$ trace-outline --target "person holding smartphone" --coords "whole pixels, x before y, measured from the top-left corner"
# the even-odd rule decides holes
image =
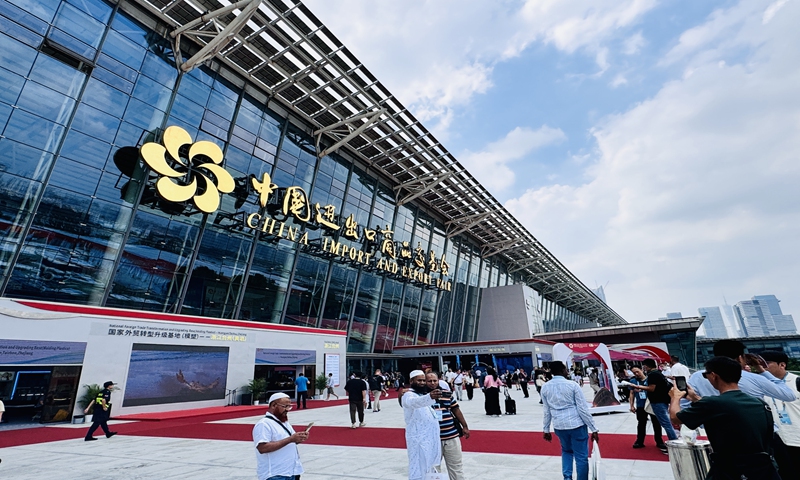
[[[669,393],[672,387],[665,377],[659,369],[655,360],[649,358],[642,361],[643,368],[647,375],[647,385],[634,385],[630,387],[637,391],[646,391],[653,413],[666,433],[669,440],[677,440],[678,436],[670,421],[669,414],[670,395]],[[661,450],[666,454],[666,447]]]
[[[660,423],[654,415],[648,413],[645,409],[647,395],[647,391],[632,391],[629,396],[630,402],[630,411],[636,415],[637,421],[637,438],[632,448],[636,449],[645,447],[644,443],[648,418],[649,418],[653,427],[653,436],[657,447],[663,452],[667,450],[662,435],[662,431]],[[633,377],[628,380],[630,384],[647,386],[647,377],[639,366],[631,369]],[[632,390],[635,389],[628,387]]]

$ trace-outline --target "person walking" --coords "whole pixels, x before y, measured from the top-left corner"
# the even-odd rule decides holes
[[[551,424],[561,444],[562,460],[562,475],[565,480],[572,480],[574,462],[578,480],[588,480],[589,471],[588,452],[589,430],[593,440],[599,442],[599,433],[588,410],[586,399],[581,388],[574,382],[568,379],[569,371],[561,361],[553,361],[550,366],[554,378],[542,386],[541,394],[544,408],[543,429],[543,439],[548,442],[552,442]]]
[[[528,376],[524,369],[525,368],[520,368],[518,374],[520,387],[522,391],[525,398],[529,398],[528,385]]]
[[[711,457],[711,466],[707,480],[749,479],[754,480],[780,480],[771,456],[772,452],[773,419],[770,407],[762,400],[742,392],[738,385],[742,372],[740,364],[731,358],[719,356],[706,361],[703,375],[720,394],[701,398],[689,385],[686,392],[674,388],[669,393],[671,399],[669,411],[671,421],[676,424],[682,424],[691,429],[703,426],[713,450]],[[684,396],[692,403],[681,410],[681,400]]]
[[[376,369],[374,374],[369,380],[369,387],[371,391],[373,397],[372,404],[372,412],[380,412],[380,399],[385,390],[385,379],[382,374],[380,369]]]
[[[487,367],[487,373],[483,381],[485,400],[485,414],[491,416],[501,416],[502,414],[499,401],[500,389],[503,385],[502,381],[497,376],[497,374],[493,367]]]
[[[673,379],[680,376],[685,378],[687,381],[691,375],[689,368],[679,362],[679,357],[675,355],[671,355],[670,360],[670,370],[672,378]]]
[[[543,386],[546,382],[544,372],[543,370],[535,370],[535,380],[534,380],[537,393],[540,397],[539,403],[542,404],[541,395],[541,390]]]
[[[275,393],[269,399],[268,413],[254,427],[252,432],[257,462],[257,474],[258,480],[298,480],[304,472],[301,462],[297,445],[306,441],[309,435],[309,431],[295,432],[288,420],[288,413],[292,408],[291,398],[286,393]]]
[[[422,480],[427,473],[435,471],[435,466],[441,463],[441,446],[439,421],[433,407],[442,396],[442,390],[437,388],[430,391],[426,384],[426,374],[420,370],[415,370],[410,373],[410,390],[405,392],[400,399],[403,410],[405,425],[405,435],[409,465],[408,472],[409,480]],[[438,377],[435,382],[438,383]]]
[[[600,390],[600,381],[597,367],[594,367],[589,375],[589,384],[591,388],[595,394]]]
[[[347,381],[344,388],[348,395],[351,426],[352,429],[365,426],[364,417],[364,410],[368,403],[368,394],[366,382],[360,378],[361,373],[354,373],[353,378]],[[356,412],[358,415],[359,425],[356,424]]]
[[[466,389],[468,401],[473,399],[475,385],[475,381],[470,372],[470,371],[465,372],[464,385]]]
[[[647,391],[640,391],[633,392],[629,395],[630,407],[630,411],[636,415],[637,421],[637,439],[633,445],[633,449],[644,448],[644,443],[646,432],[647,420],[649,418],[653,427],[653,434],[656,445],[662,452],[666,450],[666,446],[662,437],[662,431],[660,423],[655,416],[646,412],[645,407],[647,399]],[[628,381],[633,384],[647,386],[647,378],[641,368],[637,367],[633,367],[632,371],[633,375]]]
[[[334,384],[333,373],[329,373],[326,379],[326,396],[325,401],[329,400],[331,395],[335,396],[338,401],[339,397],[334,391]]]
[[[108,439],[118,433],[110,431],[107,423],[110,417],[110,412],[111,404],[110,399],[112,390],[115,385],[111,380],[104,383],[103,388],[84,410],[84,414],[88,414],[89,410],[93,408],[92,424],[86,434],[85,441],[92,441],[97,440],[93,435],[99,426],[102,429]]]
[[[453,391],[455,395],[457,401],[462,401],[462,391],[464,380],[464,373],[459,369],[456,373],[456,375],[453,380]]]
[[[301,371],[295,381],[297,393],[297,403],[298,409],[307,409],[308,388],[310,381]]]
[[[433,407],[439,417],[440,435],[442,454],[450,480],[464,480],[463,465],[463,457],[460,438],[462,434],[466,440],[470,437],[470,432],[457,401],[451,395],[447,396],[447,392],[443,392],[441,397]],[[436,374],[431,372],[426,374],[426,383],[429,390],[435,390],[438,386],[438,378]]]
[[[673,387],[666,379],[654,360],[649,358],[642,361],[643,370],[647,375],[647,385],[632,385],[631,388],[638,391],[646,391],[649,402],[655,416],[666,433],[669,440],[677,440],[678,436],[671,423],[669,415],[670,391]],[[668,453],[665,446],[661,449],[664,454]]]

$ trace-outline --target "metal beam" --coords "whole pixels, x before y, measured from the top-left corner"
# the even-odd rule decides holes
[[[318,152],[317,157],[321,158],[334,152],[343,145],[359,135],[363,132],[371,125],[376,122],[385,111],[383,109],[367,114],[357,115],[351,118],[339,122],[333,126],[325,127],[315,132],[316,136],[316,148]],[[342,126],[346,126],[350,131],[346,136],[342,137],[333,145],[327,148],[323,151],[319,153],[319,144],[323,133],[327,133],[333,135],[335,129]],[[350,130],[352,127],[351,122],[358,121],[363,118],[367,119],[357,128]]]
[[[181,27],[170,32],[170,36],[173,40],[173,50],[176,62],[176,67],[183,72],[189,72],[198,65],[215,56],[226,47],[251,18],[261,4],[261,0],[243,0],[203,15]],[[184,62],[181,54],[180,43],[182,34],[191,34],[197,36],[212,36],[211,40],[189,59]],[[223,16],[238,9],[242,10],[231,22],[220,31],[216,19]],[[200,30],[191,30],[197,26],[208,23],[209,21],[218,31],[214,33]]]
[[[457,235],[469,229],[479,223],[492,214],[489,210],[488,212],[484,212],[470,215],[454,219],[446,222],[445,225],[447,230],[453,225],[461,227],[457,230],[448,232],[446,234],[447,238]]]

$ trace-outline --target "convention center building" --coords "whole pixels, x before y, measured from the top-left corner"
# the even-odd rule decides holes
[[[122,375],[129,370],[132,352],[181,350],[181,346],[202,345],[204,355],[235,341],[249,346],[229,358],[248,368],[236,378],[252,378],[257,349],[315,350],[317,343],[266,336],[265,330],[317,336],[342,358],[341,371],[397,367],[396,347],[477,341],[498,315],[481,304],[488,298],[499,308],[520,308],[524,335],[627,323],[577,278],[498,202],[302,3],[295,0],[23,0],[0,0],[0,269],[0,295],[5,299],[0,341],[57,342],[59,338],[84,344],[87,360],[95,343],[112,336],[141,336],[118,350],[100,349],[104,355],[124,355]],[[255,329],[259,334],[216,333],[193,339],[191,328],[212,324],[217,328]],[[33,317],[55,322],[66,313],[96,320],[75,323],[75,328],[47,327]],[[179,323],[186,328],[168,336],[152,336],[158,322]],[[13,377],[25,363],[2,359],[0,368]],[[312,363],[318,372],[327,371],[320,353]],[[109,380],[81,377],[80,384]],[[133,321],[154,322],[149,327],[132,325]]]

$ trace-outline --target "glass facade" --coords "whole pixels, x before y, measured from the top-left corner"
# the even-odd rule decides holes
[[[479,320],[480,289],[519,282],[501,261],[481,259],[479,247],[466,236],[446,237],[443,222],[413,203],[398,206],[390,182],[369,172],[344,150],[318,159],[311,126],[275,107],[218,63],[178,74],[169,43],[111,4],[98,0],[0,0],[0,82],[0,231],[0,292],[3,296],[348,330],[348,352],[386,354],[395,346],[475,340]],[[309,195],[309,203],[334,207],[333,222],[390,232],[400,249],[399,258],[411,264],[420,250],[445,260],[452,289],[423,284],[317,248],[301,248],[299,242],[244,227],[244,213],[270,210],[250,184],[266,175],[278,186],[301,186]],[[167,202],[157,191],[158,176],[140,160],[138,149],[147,142],[158,142],[168,126],[182,127],[195,142],[208,141],[223,149],[222,164],[238,187],[210,214],[189,203]],[[283,225],[313,246],[328,240],[323,230],[288,216]],[[344,247],[374,253],[379,246],[338,233],[331,237]],[[553,304],[544,307],[546,321],[582,323],[581,319]],[[195,172],[201,166],[190,163],[180,174]]]

